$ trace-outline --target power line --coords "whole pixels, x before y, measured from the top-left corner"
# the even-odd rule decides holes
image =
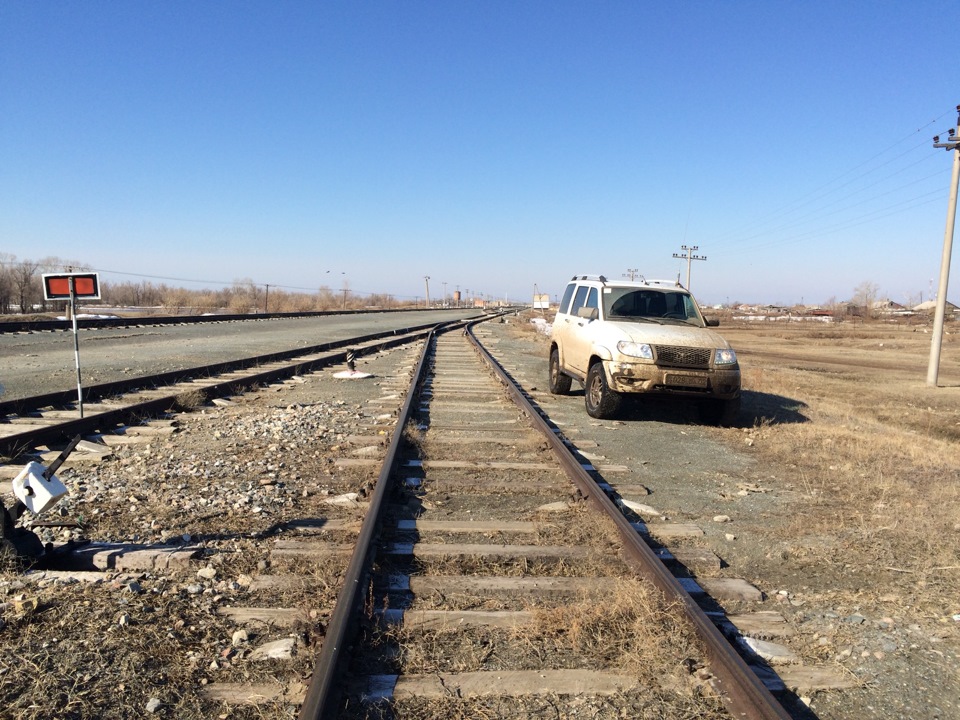
[[[952,111],[948,111],[847,170],[816,187],[804,195],[782,205],[777,209],[760,217],[757,221],[736,231],[728,232],[718,236],[714,241],[722,241],[727,246],[746,243],[756,238],[793,227],[804,221],[814,221],[823,215],[826,209],[864,192],[924,162],[932,161],[932,155],[926,153],[920,159],[886,173],[868,184],[845,193],[840,192],[845,188],[849,188],[859,181],[872,175],[876,176],[883,169],[927,145],[926,140],[911,146],[905,150],[877,164],[877,160],[927,128],[934,125]],[[856,203],[857,205],[889,195],[889,190]],[[921,179],[905,183],[910,185],[933,176],[929,175]],[[769,227],[774,220],[780,221],[775,227]],[[797,215],[805,208],[810,208],[807,212]]]
[[[173,277],[89,267],[82,263],[83,269],[105,274],[146,279],[207,285],[239,286],[267,286],[271,288],[306,292],[311,294],[317,292],[318,287],[303,287],[261,282],[250,279],[228,281],[220,280],[209,280]],[[351,290],[350,293],[357,296],[386,295],[401,299],[412,299],[418,296],[410,295],[400,295],[378,291]],[[13,267],[21,263],[15,261],[0,261],[0,266]],[[327,270],[323,274],[329,274],[336,271]],[[340,275],[347,274],[340,271]]]

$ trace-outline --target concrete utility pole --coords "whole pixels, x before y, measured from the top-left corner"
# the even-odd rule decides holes
[[[687,290],[690,290],[691,285],[690,281],[691,273],[691,260],[699,260],[706,261],[708,257],[692,254],[699,249],[698,246],[687,247],[686,245],[681,245],[681,250],[685,251],[685,254],[681,254],[673,253],[674,258],[686,259],[687,265],[686,285],[685,286]]]
[[[425,281],[426,293],[426,298],[425,303],[427,308],[429,308],[430,304],[429,288],[429,284],[430,276],[424,276]]]
[[[639,274],[639,269],[628,269],[624,276],[625,277],[629,278],[630,281],[635,281]]]
[[[937,387],[938,373],[947,298],[947,293],[958,193],[958,181],[960,181],[960,129],[960,117],[958,117],[957,127],[950,130],[948,140],[941,144],[939,136],[934,137],[934,147],[954,151],[951,187],[948,208],[940,275],[934,321],[932,343],[927,378],[927,385]],[[960,115],[960,105],[956,108]]]

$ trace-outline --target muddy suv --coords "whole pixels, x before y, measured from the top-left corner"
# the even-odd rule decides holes
[[[552,394],[568,394],[574,379],[584,385],[586,411],[593,418],[609,418],[617,413],[625,394],[652,394],[690,398],[699,402],[702,419],[717,424],[732,424],[740,408],[741,377],[736,355],[730,344],[711,328],[719,324],[717,320],[705,321],[691,293],[677,283],[666,281],[609,281],[602,276],[576,276],[568,283],[552,327],[549,360],[549,387]]]

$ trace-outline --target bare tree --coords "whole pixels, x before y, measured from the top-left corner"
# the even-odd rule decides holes
[[[235,280],[231,291],[231,295],[228,306],[232,314],[241,314],[261,311],[263,307],[263,293],[258,285],[257,285],[249,278]]]
[[[852,303],[864,307],[864,317],[871,317],[873,313],[873,307],[879,295],[880,290],[878,285],[869,281],[864,281],[854,289],[854,294],[852,298]]]
[[[179,315],[182,308],[189,307],[191,299],[190,295],[190,291],[180,288],[168,288],[164,294],[163,305],[167,310],[173,309],[173,314]]]
[[[13,296],[19,305],[21,314],[26,314],[33,304],[34,300],[40,297],[40,287],[37,272],[39,268],[39,263],[33,261],[25,260],[13,265],[11,269],[11,276]]]
[[[13,295],[12,267],[16,260],[16,256],[8,253],[0,253],[0,314],[5,314],[10,312]]]

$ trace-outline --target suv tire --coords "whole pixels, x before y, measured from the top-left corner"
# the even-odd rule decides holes
[[[587,414],[591,417],[599,419],[605,419],[613,417],[619,410],[621,403],[621,395],[609,388],[602,362],[595,362],[589,369],[584,386],[585,406]]]
[[[564,395],[569,394],[572,382],[572,378],[562,373],[560,366],[558,349],[555,347],[551,349],[549,361],[549,390],[551,394],[560,395]]]

